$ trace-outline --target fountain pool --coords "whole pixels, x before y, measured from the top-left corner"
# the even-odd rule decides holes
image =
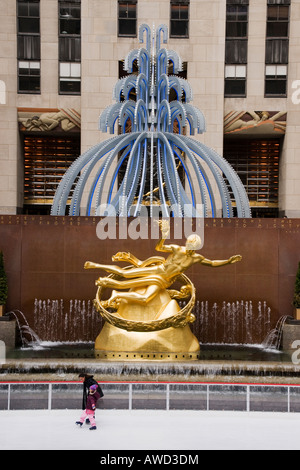
[[[63,342],[37,341],[26,346],[7,351],[7,359],[11,360],[16,359],[20,360],[33,359],[61,359],[65,358],[74,359],[91,359],[95,360],[94,346],[94,342]],[[261,361],[284,362],[291,362],[290,355],[280,350],[273,348],[265,348],[261,345],[233,344],[200,344],[200,357],[199,361],[204,360],[217,361],[221,360],[226,361],[230,361],[234,360],[241,361]]]
[[[261,383],[300,383],[300,366],[292,363],[291,356],[278,348],[278,333],[270,327],[270,308],[263,302],[255,306],[250,301],[211,307],[206,303],[196,303],[198,321],[194,327],[202,332],[203,342],[200,338],[200,359],[191,361],[169,362],[163,360],[123,361],[116,359],[112,361],[95,358],[94,349],[94,341],[90,338],[65,341],[58,338],[64,338],[68,328],[67,321],[71,319],[74,326],[72,330],[73,336],[78,338],[76,331],[88,331],[87,322],[97,326],[94,331],[99,331],[99,316],[96,316],[90,304],[83,302],[75,301],[66,307],[63,302],[51,301],[36,301],[34,331],[27,325],[20,330],[24,337],[20,347],[7,351],[5,363],[0,366],[0,381],[78,380],[78,374],[83,371],[93,374],[100,381],[119,381],[196,382]],[[214,319],[221,318],[221,329],[207,329],[208,324],[217,325],[218,322],[209,322],[211,314]],[[259,345],[244,340],[256,337],[258,328],[261,332]],[[230,343],[222,342],[222,336],[229,331]],[[243,342],[236,342],[238,330],[243,332]],[[209,342],[209,335],[214,337],[221,336],[220,342]],[[49,330],[56,340],[48,341]],[[251,315],[255,320],[250,322]],[[222,316],[216,314],[222,311]],[[233,330],[232,325],[238,326]]]
[[[30,347],[20,348],[9,352],[5,363],[0,366],[0,381],[77,381],[79,373],[86,372],[94,375],[97,380],[103,382],[117,381],[142,382],[208,382],[245,383],[300,384],[300,369],[298,365],[293,364],[289,356],[280,351],[270,349],[266,350],[260,346],[250,345],[252,346],[220,344],[202,345],[200,360],[174,362],[156,361],[102,361],[94,357],[93,343],[43,343]]]

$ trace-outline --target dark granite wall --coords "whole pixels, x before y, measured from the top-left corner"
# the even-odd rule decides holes
[[[66,303],[75,299],[92,300],[96,292],[95,279],[102,274],[98,271],[83,270],[85,260],[112,264],[111,256],[118,251],[130,251],[142,260],[154,254],[155,240],[99,240],[96,235],[96,228],[99,218],[93,217],[10,216],[0,215],[0,248],[3,252],[9,284],[8,310],[17,309],[24,313],[30,325],[34,328],[34,299],[63,299]],[[251,301],[256,312],[258,302],[265,302],[271,313],[270,326],[274,327],[278,319],[283,315],[293,315],[292,299],[296,272],[300,258],[300,219],[204,219],[204,245],[201,252],[208,259],[224,259],[236,254],[241,254],[243,258],[242,262],[217,268],[196,265],[186,273],[196,285],[198,301],[208,301],[209,305],[240,301]],[[262,340],[258,333],[250,338],[254,342]],[[98,331],[86,335],[92,338],[97,335]],[[198,325],[198,334],[201,342],[201,332]]]

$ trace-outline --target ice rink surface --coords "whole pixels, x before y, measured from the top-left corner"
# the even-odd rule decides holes
[[[189,411],[97,410],[96,416],[97,430],[91,432],[87,424],[80,428],[75,425],[75,421],[79,419],[82,410],[0,410],[0,450],[92,450],[96,451],[119,450],[125,451],[138,450],[183,450],[300,450],[300,413],[205,411]]]

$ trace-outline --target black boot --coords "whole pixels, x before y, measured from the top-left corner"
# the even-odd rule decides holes
[[[77,422],[75,424],[80,426],[81,428],[83,423],[79,421],[75,421]]]

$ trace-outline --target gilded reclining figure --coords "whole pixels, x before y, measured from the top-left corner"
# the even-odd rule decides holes
[[[195,251],[201,248],[201,238],[196,234],[191,235],[187,238],[185,246],[181,246],[174,244],[165,245],[165,242],[169,235],[170,229],[168,221],[163,220],[159,222],[162,233],[162,237],[155,247],[156,251],[170,253],[170,255],[166,258],[158,256],[154,256],[142,261],[137,258],[132,254],[124,252],[119,252],[112,257],[112,261],[126,261],[131,263],[133,267],[122,268],[117,266],[111,265],[100,264],[87,261],[84,265],[85,269],[101,269],[109,273],[120,275],[125,279],[119,280],[108,277],[101,277],[96,281],[96,285],[115,289],[110,298],[106,303],[106,307],[116,307],[121,300],[126,300],[139,303],[145,305],[155,297],[160,290],[169,288],[180,274],[184,272],[193,265],[197,263],[208,266],[216,267],[234,263],[242,259],[241,255],[235,255],[226,260],[210,260]],[[142,287],[147,287],[143,294],[134,291],[124,292],[118,290],[139,288]]]

